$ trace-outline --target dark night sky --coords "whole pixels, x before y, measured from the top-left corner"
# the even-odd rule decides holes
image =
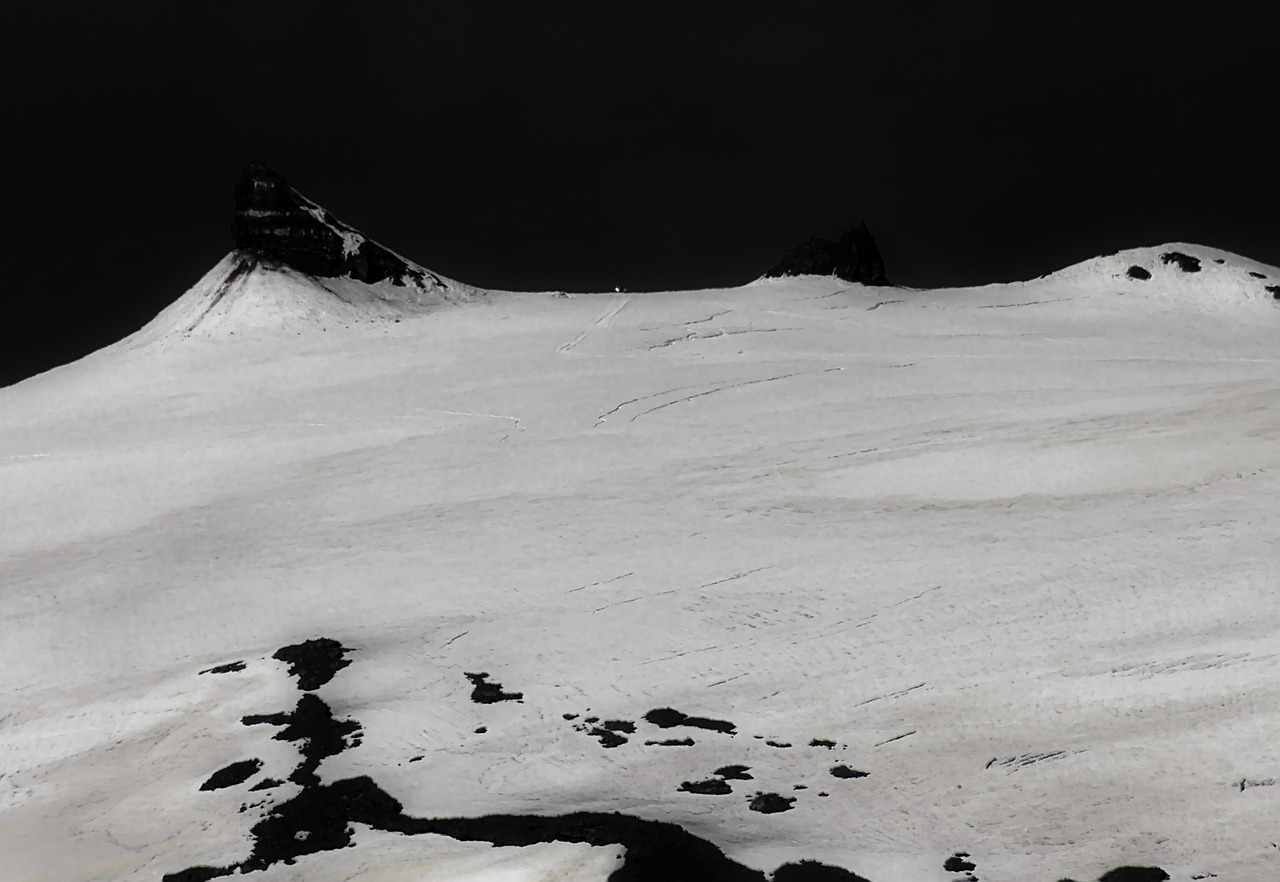
[[[1174,241],[1208,244],[1280,265],[1280,176],[1275,158],[1276,37],[1272,21],[1251,20],[1223,4],[1045,4],[735,3],[325,3],[30,4],[8,15],[3,51],[9,148],[6,314],[0,322],[0,385],[83,355],[134,330],[179,295],[229,249],[230,199],[240,168],[254,158],[271,164],[302,192],[381,242],[440,273],[480,286],[533,290],[645,290],[734,285],[751,280],[796,242],[868,220],[895,283],[927,287],[1027,278],[1118,248]]]

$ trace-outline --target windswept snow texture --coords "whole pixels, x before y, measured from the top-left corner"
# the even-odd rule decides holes
[[[821,277],[782,278],[731,290],[615,295],[493,294],[414,312],[354,298],[335,322],[331,295],[309,277],[236,257],[183,297],[143,334],[75,363],[0,391],[0,839],[5,877],[36,882],[150,882],[188,868],[238,866],[254,855],[254,828],[281,806],[325,793],[381,810],[320,833],[352,846],[276,861],[251,877],[272,880],[606,880],[629,861],[618,836],[547,834],[616,813],[759,877],[800,861],[879,882],[959,880],[943,863],[960,853],[985,880],[1139,878],[1259,880],[1277,877],[1280,745],[1280,303],[1272,295],[1280,269],[1183,242],[1101,257],[1029,282],[932,291],[870,289]],[[491,846],[466,825],[493,817],[526,832]],[[467,673],[481,675],[513,700],[477,703]],[[728,796],[681,791],[680,784],[714,780]],[[607,748],[591,728],[626,740]],[[328,681],[300,681],[314,663]],[[1164,253],[1197,259],[1196,273]],[[750,780],[716,774],[746,766]]]

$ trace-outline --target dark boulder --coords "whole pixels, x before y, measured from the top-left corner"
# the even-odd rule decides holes
[[[234,190],[234,211],[231,233],[236,249],[285,265],[308,275],[333,278],[346,277],[371,284],[389,279],[396,284],[404,284],[408,278],[420,283],[425,280],[425,272],[367,238],[291,188],[285,178],[265,164],[255,162],[246,167]]]
[[[1143,267],[1136,265],[1134,265],[1129,267],[1127,274],[1130,278],[1141,280],[1149,280],[1151,277],[1151,273]]]
[[[766,277],[776,277],[811,274],[816,275],[833,275],[845,281],[876,286],[885,286],[890,284],[885,274],[885,266],[874,239],[863,220],[856,228],[846,230],[835,240],[813,238],[797,246],[765,273]]]

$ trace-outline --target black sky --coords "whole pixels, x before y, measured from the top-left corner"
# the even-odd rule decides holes
[[[867,220],[898,284],[937,286],[1029,278],[1102,252],[1169,241],[1200,242],[1280,265],[1280,184],[1275,126],[1277,40],[1274,25],[1218,4],[1058,4],[756,3],[325,3],[234,0],[208,4],[28,4],[10,13],[4,47],[7,140],[17,155],[9,168],[8,303],[0,344],[0,385],[78,357],[133,331],[180,294],[229,249],[230,193],[242,167],[255,158],[272,165],[303,193],[388,246],[440,273],[480,286],[532,290],[648,290],[744,284],[798,241]]]

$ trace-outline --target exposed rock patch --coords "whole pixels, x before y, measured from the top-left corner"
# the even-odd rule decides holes
[[[241,661],[236,661],[202,670],[198,673],[203,674],[223,674],[237,672],[244,670],[246,666],[245,662]]]
[[[753,776],[748,773],[750,767],[743,765],[728,765],[715,770],[713,778],[695,782],[682,782],[678,789],[683,792],[687,792],[706,795],[729,795],[733,790],[727,781],[734,780],[752,780]]]
[[[791,810],[796,800],[796,797],[784,797],[775,793],[765,793],[761,792],[754,795],[750,800],[749,807],[751,811],[766,814],[780,813]]]
[[[323,758],[336,755],[346,749],[360,745],[360,725],[352,720],[336,720],[325,702],[313,694],[303,694],[292,712],[260,715],[249,715],[242,718],[242,724],[249,726],[266,724],[281,727],[281,731],[274,736],[275,740],[300,742],[303,761],[290,776],[289,780],[304,787],[317,782],[316,772]]]
[[[474,703],[486,704],[507,701],[523,701],[523,693],[517,692],[510,693],[504,692],[500,683],[487,681],[489,675],[483,671],[479,673],[465,673],[465,677],[473,684],[471,699]]]
[[[844,779],[855,779],[869,776],[869,773],[852,769],[845,765],[839,765],[830,769],[830,774],[834,777]]]
[[[259,771],[263,765],[261,760],[254,759],[235,762],[213,773],[200,787],[201,792],[222,789],[240,784],[247,780]]]
[[[299,688],[305,691],[312,691],[329,682],[336,673],[351,663],[345,656],[349,650],[336,641],[328,638],[321,638],[282,648],[275,653],[273,657],[288,664],[290,675],[298,678]]]
[[[589,729],[585,726],[574,727],[580,731],[585,731],[590,735],[599,739],[604,748],[614,748],[626,743],[628,739],[621,733],[631,734],[635,732],[635,723],[627,720],[606,720],[598,726]],[[599,722],[597,718],[587,718],[586,722],[591,723]]]
[[[1176,264],[1179,269],[1184,272],[1199,272],[1201,269],[1201,263],[1199,258],[1175,251],[1172,251],[1161,254],[1160,258],[1164,264]]]
[[[1171,877],[1162,868],[1154,867],[1125,866],[1109,871],[1099,878],[1099,882],[1163,882]]]
[[[743,765],[728,765],[718,769],[713,773],[717,776],[726,780],[752,780],[753,776],[748,774],[750,767]]]
[[[1099,877],[1098,882],[1164,882],[1170,878],[1167,872],[1157,867],[1124,866],[1112,870]],[[1071,879],[1063,879],[1059,882],[1076,882]]]
[[[1133,265],[1127,271],[1128,277],[1138,280],[1149,280],[1151,277],[1151,273],[1141,266]]]
[[[681,791],[702,795],[728,795],[732,793],[732,789],[728,782],[720,778],[713,778],[694,782],[687,781],[682,782],[677,789]]]
[[[976,869],[976,865],[973,861],[969,860],[970,856],[968,852],[956,852],[944,862],[943,869],[951,873],[964,874],[957,878],[956,882],[979,882],[978,877],[971,872]]]
[[[669,708],[658,708],[650,711],[643,716],[646,721],[661,728],[670,728],[683,726],[700,728],[734,735],[737,727],[731,722],[687,715],[680,711]]]
[[[784,865],[775,872],[771,882],[871,882],[862,876],[839,867],[822,864],[816,861],[802,860],[797,863]]]
[[[603,727],[596,727],[589,730],[588,734],[599,739],[601,745],[605,748],[615,748],[628,742],[628,739],[622,735]]]
[[[308,275],[322,277],[345,277],[368,283],[391,280],[393,284],[405,285],[409,280],[422,285],[429,274],[361,234],[294,190],[282,175],[264,164],[255,162],[246,167],[234,190],[234,211],[231,233],[236,249],[289,266]],[[433,276],[433,283],[443,284],[442,280]]]

